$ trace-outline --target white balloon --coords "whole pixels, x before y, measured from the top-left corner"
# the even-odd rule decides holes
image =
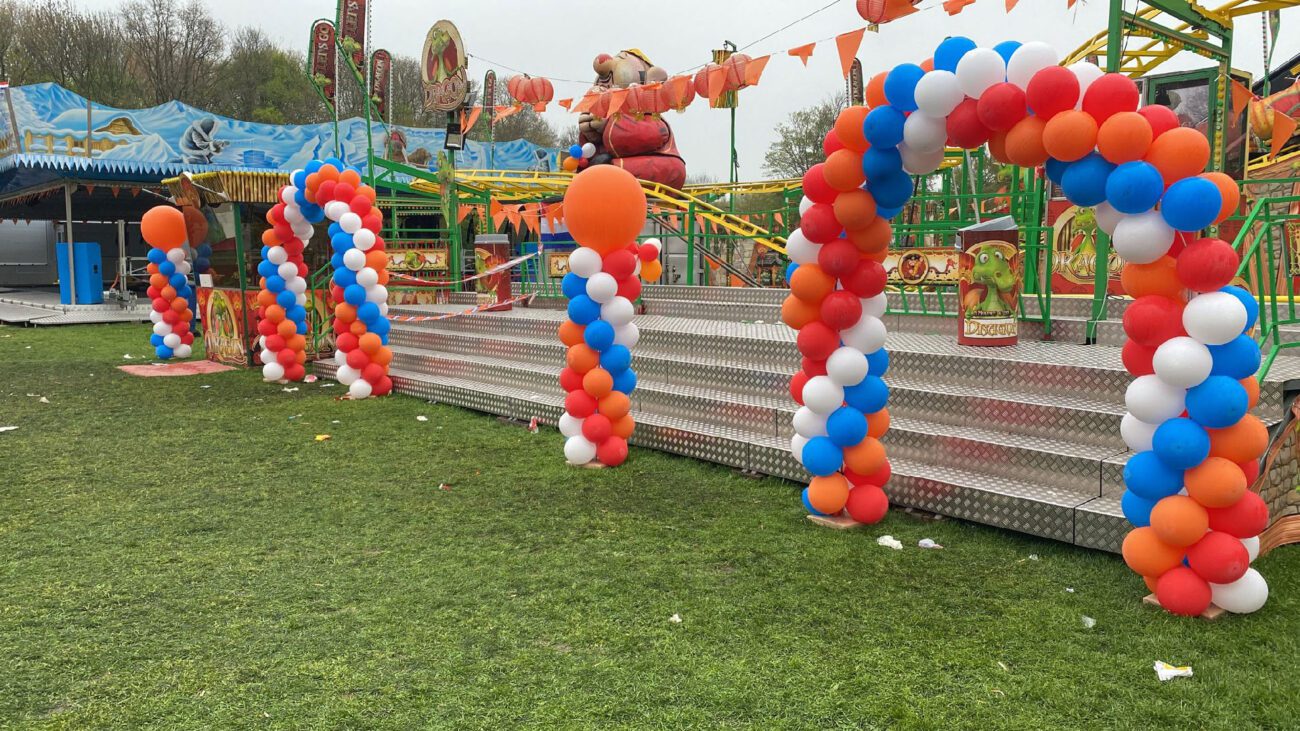
[[[184,249],[179,247],[166,251],[166,260],[174,264],[180,263],[185,260],[186,256]]]
[[[1205,345],[1191,337],[1180,336],[1171,338],[1163,343],[1157,348],[1153,357],[1154,373],[1163,381],[1173,386],[1189,389],[1202,383],[1210,374],[1213,364],[1211,353]]]
[[[1194,296],[1183,311],[1183,326],[1190,336],[1208,345],[1219,345],[1229,342],[1243,333],[1247,322],[1248,315],[1243,304],[1234,296],[1225,292],[1206,292]]]
[[[287,280],[298,276],[298,268],[296,264],[287,261],[277,266],[277,274],[283,279]]]
[[[188,260],[183,260],[175,264],[176,272],[184,276],[188,276],[192,270],[192,266]]]
[[[566,437],[573,437],[582,434],[582,426],[585,420],[573,416],[567,412],[561,415],[558,423],[559,431]]]
[[[1076,102],[1075,109],[1082,109],[1082,102],[1084,95],[1091,84],[1105,74],[1097,65],[1087,61],[1081,61],[1070,65],[1068,69],[1074,73],[1079,83],[1080,90],[1078,101]]]
[[[791,444],[790,449],[793,456],[800,465],[803,465],[802,451],[807,444],[809,439],[797,433],[791,437]]]
[[[285,203],[287,208],[297,209],[297,206],[295,202],[295,196],[298,191],[296,187],[290,185],[285,187],[281,190],[280,197],[281,201]]]
[[[286,289],[297,294],[305,293],[307,285],[305,278],[295,276],[293,279],[286,282]]]
[[[651,237],[641,242],[641,245],[654,247],[657,252],[661,250],[663,245],[661,240],[656,237]]]
[[[260,353],[260,358],[261,362],[266,363],[276,362],[275,354],[269,350],[263,349]],[[265,348],[264,343],[263,346]]]
[[[162,336],[166,336],[172,333],[172,326],[164,321],[158,321],[153,326],[153,332],[158,335]]]
[[[149,315],[151,322],[155,323],[163,322],[163,317],[162,313],[151,309]]]
[[[801,216],[807,212],[815,203],[807,197],[805,196],[801,198],[799,206],[799,210]]]
[[[615,343],[623,345],[631,349],[637,344],[640,336],[638,326],[634,323],[628,323],[621,326],[615,327]]]
[[[1159,211],[1150,211],[1140,214],[1123,216],[1115,227],[1112,236],[1112,242],[1117,253],[1128,262],[1143,264],[1154,262],[1168,251],[1174,240],[1175,232],[1164,220]]]
[[[787,253],[791,260],[800,265],[817,262],[822,245],[810,242],[800,229],[795,229],[788,235],[786,245]]]
[[[854,386],[861,382],[868,373],[868,363],[864,354],[860,351],[848,346],[842,346],[834,351],[827,361],[827,375],[838,385],[844,387]]]
[[[792,423],[797,434],[809,439],[814,437],[827,435],[827,417],[817,413],[805,406],[799,408],[793,416]]]
[[[1094,208],[1094,215],[1098,228],[1100,228],[1109,236],[1113,236],[1116,227],[1125,215],[1118,211],[1107,202],[1103,201]]]
[[[353,399],[364,399],[369,397],[372,393],[373,387],[368,381],[358,378],[349,385],[349,396]]]
[[[564,453],[567,463],[575,465],[584,465],[595,459],[598,446],[579,434],[566,439]]]
[[[192,354],[192,346],[188,344],[182,343],[174,349],[174,355],[179,358],[189,358]]]
[[[868,316],[880,318],[885,315],[888,305],[888,299],[886,293],[883,292],[870,298],[859,298],[864,316]],[[863,351],[868,353],[875,351]]]
[[[267,255],[267,260],[278,267],[288,261],[288,256],[287,252],[282,246],[276,245],[268,248]]]
[[[992,85],[1005,81],[1007,70],[1006,63],[997,51],[987,48],[976,48],[963,55],[959,61],[955,72],[960,86],[965,95],[977,99]]]
[[[600,254],[593,249],[586,247],[579,247],[570,254],[568,261],[570,270],[579,277],[588,278],[601,271],[603,262]]]
[[[1049,44],[1039,41],[1024,43],[1015,51],[1007,65],[1007,80],[1023,89],[1027,88],[1029,81],[1040,70],[1047,67],[1058,65],[1060,59],[1054,48]]]
[[[914,97],[920,111],[932,116],[942,118],[950,114],[965,97],[956,75],[944,70],[934,70],[924,74],[915,87]]]
[[[596,146],[592,143],[589,142],[582,145],[582,157],[585,159],[593,157],[596,152]]]
[[[361,217],[350,210],[341,215],[338,221],[340,227],[345,233],[354,234],[362,228],[362,224]]]
[[[345,251],[343,255],[343,261],[346,268],[354,272],[358,271],[366,266],[366,254],[357,248],[352,248]]]
[[[807,381],[802,392],[804,405],[816,413],[824,415],[828,415],[842,405],[844,401],[844,395],[843,388],[837,384],[828,376],[815,376]]]
[[[922,151],[943,150],[946,146],[947,138],[946,119],[931,115],[921,111],[916,111],[907,117],[904,126],[904,141],[908,147],[916,151]]]
[[[284,210],[284,216],[286,220],[296,231],[297,229],[297,225],[305,221],[305,218],[299,208],[295,206],[286,206]]]
[[[356,273],[356,282],[364,288],[369,289],[377,285],[378,281],[378,273],[372,268],[368,267],[364,267]]]
[[[1253,568],[1249,568],[1241,578],[1228,584],[1210,584],[1213,603],[1226,611],[1239,614],[1253,613],[1263,607],[1267,600],[1269,592],[1267,583],[1259,572]]]
[[[388,296],[388,291],[384,285],[377,285],[367,289],[366,294],[367,301],[374,302],[378,304],[386,304]]]
[[[356,248],[362,251],[366,251],[373,247],[376,242],[376,234],[368,229],[363,228],[353,233],[353,243]]]
[[[1183,412],[1185,405],[1186,390],[1169,385],[1154,375],[1144,375],[1133,380],[1126,390],[1125,401],[1129,412],[1135,417],[1149,424],[1160,424],[1169,419],[1176,418]]]
[[[586,284],[586,292],[588,297],[597,302],[602,304],[612,301],[617,294],[618,283],[611,274],[599,272],[590,277]]]
[[[272,361],[264,364],[262,370],[264,380],[268,382],[275,382],[283,379],[285,375],[285,368],[277,362]]]
[[[295,304],[299,306],[305,306],[306,300],[305,294],[301,293],[295,293]]]
[[[301,220],[292,224],[292,228],[294,235],[305,243],[309,241],[314,234],[314,228],[312,224],[303,220]],[[301,216],[301,212],[297,215]]]
[[[387,318],[389,310],[389,305],[385,302],[379,302],[379,309],[381,316]]]
[[[1126,413],[1121,421],[1120,430],[1122,438],[1128,447],[1135,452],[1145,451],[1153,449],[1152,441],[1157,425],[1147,423],[1139,419],[1130,413]]]
[[[841,331],[841,338],[845,345],[851,346],[863,353],[873,353],[883,347],[886,339],[886,328],[883,322],[877,317],[864,314],[863,317],[851,328]]]
[[[1249,561],[1253,562],[1258,557],[1260,549],[1260,540],[1259,536],[1253,536],[1251,537],[1239,539],[1242,544],[1246,549],[1249,557]]]
[[[333,359],[337,366],[346,366],[347,358],[345,352],[341,351],[335,351]]]
[[[911,148],[904,142],[898,146],[904,170],[912,175],[923,175],[933,172],[942,164],[945,156],[945,150],[942,146],[934,150],[918,151]]]
[[[337,221],[344,215],[350,211],[350,207],[347,203],[340,201],[331,201],[324,206],[324,211],[326,215],[330,220]]]
[[[341,383],[349,386],[360,378],[360,372],[350,366],[345,364],[338,367],[336,374],[337,380]]]
[[[634,318],[635,310],[631,301],[624,297],[617,296],[610,301],[601,305],[601,312],[600,319],[604,320],[616,328],[630,323]]]
[[[173,332],[165,335],[163,339],[164,345],[169,348],[174,349],[181,345],[181,336]]]

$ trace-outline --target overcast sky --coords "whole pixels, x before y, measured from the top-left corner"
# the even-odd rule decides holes
[[[478,79],[491,66],[503,77],[512,73],[505,65],[555,80],[557,99],[582,94],[590,84],[594,56],[637,47],[672,74],[710,61],[710,51],[729,39],[753,56],[775,53],[758,87],[741,91],[736,133],[742,179],[762,179],[762,159],[777,126],[792,110],[810,105],[844,87],[833,40],[820,43],[805,69],[786,49],[864,26],[852,0],[662,0],[645,4],[645,13],[630,12],[633,4],[583,0],[372,0],[370,42],[398,54],[419,55],[427,28],[441,18],[451,19],[459,28],[470,54],[470,75]],[[923,0],[923,11],[886,25],[877,34],[867,33],[859,54],[867,77],[904,61],[919,62],[947,35],[963,34],[988,47],[1004,40],[1044,40],[1065,54],[1105,28],[1109,0],[1081,0],[1070,10],[1065,0],[1022,0],[1017,8],[1006,14],[1003,0],[979,0],[954,18],[940,10],[941,0]],[[280,43],[305,50],[311,21],[335,15],[331,0],[218,0],[208,4],[211,12],[227,26],[257,25]],[[729,121],[727,112],[696,103],[683,114],[667,113],[690,173],[727,180]],[[1238,19],[1233,66],[1258,75],[1263,68],[1260,15]],[[1282,31],[1273,62],[1282,63],[1300,51],[1300,9],[1283,10]],[[1163,72],[1205,65],[1186,52],[1159,70]],[[553,105],[546,117],[557,123],[576,125],[576,117]],[[106,10],[118,6],[119,0],[73,0],[78,6]],[[758,39],[830,3],[826,9],[765,40]]]

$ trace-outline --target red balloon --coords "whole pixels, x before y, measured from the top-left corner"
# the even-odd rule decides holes
[[[1155,348],[1170,338],[1185,335],[1182,320],[1183,304],[1166,297],[1158,295],[1146,295],[1136,299],[1127,309],[1123,318],[1123,326],[1126,333],[1133,340],[1148,347]]]
[[[1246,477],[1247,485],[1252,485],[1258,478],[1260,474],[1260,466],[1257,460],[1250,461],[1237,464],[1242,470]]]
[[[892,467],[887,459],[885,463],[877,472],[867,475],[862,475],[854,472],[846,468],[842,471],[852,485],[858,486],[866,484],[881,486],[885,485],[892,475]]]
[[[818,257],[818,264],[825,273],[833,277],[841,278],[851,273],[857,267],[859,256],[857,248],[846,239],[835,239],[821,247]]]
[[[1258,535],[1268,526],[1269,517],[1268,506],[1257,493],[1247,491],[1240,500],[1227,508],[1207,508],[1210,529],[1223,532],[1238,538],[1246,538]]]
[[[1036,116],[1047,121],[1060,112],[1074,109],[1079,97],[1080,87],[1077,76],[1067,68],[1059,66],[1050,66],[1037,71],[1029,82],[1025,92],[1025,100]]]
[[[372,386],[372,395],[377,396],[381,396],[386,395],[392,391],[392,382],[390,377],[386,375]]]
[[[1166,254],[1171,257],[1178,258],[1185,248],[1197,240],[1198,236],[1197,232],[1191,232],[1175,231],[1174,240]]]
[[[634,276],[630,276],[619,281],[616,294],[629,300],[635,302],[640,296],[642,289],[642,284],[640,279]]]
[[[1150,375],[1154,373],[1153,358],[1156,348],[1143,345],[1134,340],[1129,339],[1124,343],[1121,354],[1123,365],[1130,374],[1134,376]]]
[[[868,298],[876,296],[883,292],[886,282],[887,275],[881,263],[868,259],[860,259],[851,273],[841,278],[844,288],[861,298]]]
[[[632,276],[636,266],[637,257],[627,250],[619,250],[606,255],[603,259],[602,270],[618,280]]]
[[[597,400],[583,390],[576,390],[568,393],[565,399],[565,410],[571,415],[577,418],[587,418],[596,412],[597,408]]]
[[[561,386],[566,392],[570,392],[583,389],[583,375],[578,373],[571,368],[566,367],[561,370],[559,377],[559,382]]]
[[[1190,569],[1183,566],[1177,566],[1161,575],[1156,582],[1156,596],[1162,607],[1171,613],[1183,616],[1198,616],[1208,608],[1211,602],[1211,588],[1207,582]]]
[[[823,300],[821,312],[822,320],[827,327],[836,331],[848,329],[857,323],[861,319],[862,313],[861,301],[856,294],[846,290],[842,290],[831,293]]]
[[[834,210],[831,205],[818,203],[810,207],[800,218],[800,228],[805,236],[810,242],[826,244],[836,239],[843,229],[834,214]]]
[[[881,487],[871,484],[862,484],[854,487],[850,490],[846,503],[845,508],[852,519],[860,523],[871,524],[879,522],[885,515],[888,509],[888,499]]]
[[[803,371],[794,374],[791,378],[789,388],[790,394],[793,400],[800,405],[804,405],[802,393],[804,388],[811,376]]]
[[[659,255],[658,247],[647,244],[643,244],[638,247],[637,254],[638,258],[643,262],[647,262],[655,260]]]
[[[626,440],[617,436],[612,436],[597,445],[597,459],[600,463],[611,467],[620,465],[625,461],[628,455],[628,446]]]
[[[822,322],[811,322],[799,331],[796,342],[798,349],[804,356],[814,360],[826,360],[839,347],[840,339],[837,331],[832,329],[826,324]]]
[[[1189,567],[1202,578],[1211,583],[1222,584],[1230,583],[1242,577],[1249,567],[1250,560],[1248,551],[1239,539],[1224,532],[1211,531],[1188,549],[1187,558]]]
[[[1177,114],[1167,107],[1162,105],[1147,105],[1136,111],[1146,118],[1152,129],[1153,139],[1165,132],[1180,126],[1180,122]]]
[[[359,216],[364,216],[369,213],[373,206],[372,202],[366,197],[358,195],[353,197],[349,205],[351,211],[355,213]]]
[[[831,204],[839,193],[827,183],[824,176],[824,163],[819,163],[812,166],[803,177],[803,186],[804,194],[815,203]]]
[[[982,124],[990,130],[999,131],[1008,130],[1026,116],[1026,93],[1014,84],[1005,82],[994,85],[985,91],[977,102],[977,113]]]
[[[287,368],[289,366],[297,362],[297,356],[296,352],[288,349],[284,349],[275,353],[276,361],[281,365]]]
[[[369,363],[362,372],[362,378],[372,385],[372,393],[373,391],[373,386],[386,376],[384,367],[376,363]]]
[[[947,116],[947,130],[949,141],[952,145],[966,149],[974,149],[987,142],[993,132],[981,122],[978,113],[978,101],[971,98],[966,98]]]
[[[832,153],[845,148],[844,144],[839,138],[832,127],[827,133],[823,141],[823,152],[828,158]]]
[[[192,345],[195,338],[193,332],[186,332],[182,337],[182,343],[188,345]]]
[[[305,375],[305,368],[303,364],[297,363],[296,362],[285,368],[285,379],[292,381],[301,381]]]
[[[359,344],[358,337],[349,332],[340,335],[336,340],[337,349],[344,352],[349,352],[356,349]]]
[[[827,375],[826,360],[815,360],[805,357],[801,358],[801,368],[803,373],[810,377],[821,375]]]
[[[1202,238],[1187,246],[1176,258],[1176,267],[1178,278],[1187,288],[1202,292],[1216,291],[1231,283],[1237,271],[1240,261],[1237,253],[1230,244],[1220,239]]]
[[[359,371],[365,368],[371,362],[366,353],[358,348],[347,353],[347,364],[351,367]],[[272,350],[279,350],[275,348],[269,348]]]
[[[584,418],[582,426],[582,433],[584,437],[593,443],[599,445],[609,438],[612,432],[612,426],[609,418],[603,415],[597,413]]]
[[[1120,73],[1107,73],[1093,82],[1085,92],[1082,105],[1082,110],[1092,116],[1099,126],[1107,119],[1115,113],[1137,111],[1140,100],[1140,96],[1136,83],[1130,78]]]

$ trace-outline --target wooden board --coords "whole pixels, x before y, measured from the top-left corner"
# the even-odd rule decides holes
[[[1227,613],[1225,610],[1213,604],[1211,604],[1199,617],[1205,620],[1215,620]],[[1156,597],[1157,596],[1153,593],[1143,597],[1142,602],[1152,606],[1163,608]]]
[[[821,516],[808,514],[807,519],[816,524],[821,526],[839,530],[843,530],[857,528],[866,524],[858,522],[849,517],[843,515],[827,516]]]

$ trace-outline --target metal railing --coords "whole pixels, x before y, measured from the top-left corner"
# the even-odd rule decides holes
[[[1237,274],[1255,298],[1259,307],[1259,316],[1256,328],[1256,339],[1261,348],[1262,362],[1256,378],[1263,380],[1282,349],[1300,346],[1300,339],[1285,339],[1283,327],[1300,325],[1300,312],[1297,307],[1295,285],[1296,277],[1300,276],[1300,260],[1291,249],[1288,227],[1293,224],[1300,225],[1300,212],[1292,210],[1300,200],[1300,195],[1260,197],[1242,220],[1241,229],[1231,244],[1241,257]]]

